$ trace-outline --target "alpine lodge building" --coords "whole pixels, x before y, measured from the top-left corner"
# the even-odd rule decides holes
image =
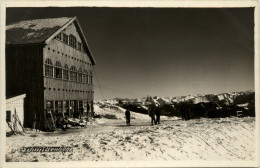
[[[79,23],[76,17],[71,18],[66,17],[56,18],[40,19],[17,22],[6,26],[6,99],[19,95],[26,94],[24,102],[24,117],[23,126],[29,128],[34,128],[42,130],[46,130],[48,121],[52,120],[54,123],[56,119],[64,117],[73,118],[87,117],[93,114],[94,110],[93,105],[94,92],[93,83],[93,67],[96,63],[87,43],[86,39]]]

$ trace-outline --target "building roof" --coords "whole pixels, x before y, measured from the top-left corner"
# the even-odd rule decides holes
[[[92,64],[95,65],[96,63],[94,58],[88,46],[86,39],[78,21],[76,17],[63,17],[59,18],[54,18],[38,19],[22,21],[10,24],[6,26],[6,44],[9,45],[17,45],[38,44],[47,44],[57,35],[63,30],[70,24],[75,21],[75,25],[78,30],[79,34],[82,39],[83,43],[87,49],[87,53],[90,57]]]
[[[41,43],[45,42],[45,40],[57,31],[64,25],[73,18],[63,17],[61,18],[57,18],[39,19],[22,21],[8,25],[6,27],[6,43],[9,44],[24,44]]]
[[[21,94],[23,95],[19,95],[8,99],[6,99],[6,103],[10,103],[14,101],[21,100],[19,99],[24,99],[26,96],[26,94]]]

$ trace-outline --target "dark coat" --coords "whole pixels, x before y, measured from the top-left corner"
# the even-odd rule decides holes
[[[127,109],[125,113],[126,119],[130,120],[130,111],[128,110]]]

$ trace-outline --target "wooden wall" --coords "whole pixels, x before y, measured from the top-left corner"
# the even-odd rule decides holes
[[[22,94],[26,94],[25,102],[24,107],[24,127],[34,128],[32,127],[43,129],[44,125],[43,108],[44,108],[43,99],[43,67],[42,69],[43,61],[43,45],[7,45],[6,48],[6,97],[8,98]]]
[[[93,84],[90,84],[53,78],[49,77],[44,77],[44,89],[45,87],[44,96],[44,100],[86,100],[91,101],[94,97],[94,92],[93,94],[94,89]],[[53,66],[58,60],[62,65],[64,67],[66,63],[70,69],[71,66],[75,66],[77,70],[82,69],[82,71],[87,70],[88,72],[93,71],[93,67],[90,59],[87,53],[81,51],[72,47],[57,39],[52,39],[50,43],[43,48],[43,57],[44,61],[48,58],[52,60]],[[76,37],[78,42],[83,42],[79,35],[75,26],[73,22],[72,24],[67,27],[63,32],[69,36],[71,34]],[[44,64],[43,67],[44,70]]]

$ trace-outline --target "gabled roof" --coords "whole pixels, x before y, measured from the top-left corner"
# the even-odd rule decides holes
[[[62,17],[60,18],[55,18],[37,19],[17,22],[6,26],[6,44],[9,45],[16,45],[37,44],[47,44],[57,35],[69,25],[73,22],[74,22],[76,27],[78,30],[79,34],[82,39],[83,43],[87,49],[87,53],[90,57],[92,64],[95,65],[96,63],[88,46],[86,39],[79,23],[76,17]]]
[[[6,43],[9,44],[34,44],[46,42],[44,41],[73,18],[63,17],[61,18],[57,18],[39,19],[22,21],[8,25],[6,27]]]

